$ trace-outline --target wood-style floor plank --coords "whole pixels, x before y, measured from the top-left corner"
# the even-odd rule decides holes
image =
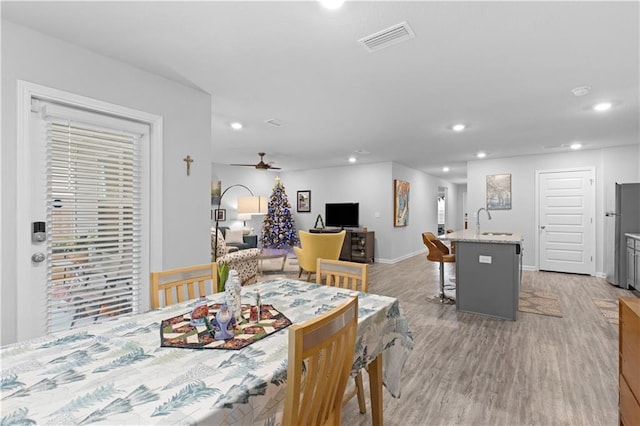
[[[371,265],[369,291],[398,298],[402,312],[408,319],[415,346],[403,370],[402,397],[393,399],[387,391],[383,391],[384,425],[618,425],[618,329],[601,314],[592,299],[616,299],[620,296],[633,297],[631,292],[617,288],[598,278],[571,274],[524,271],[522,288],[550,291],[558,295],[563,318],[519,312],[515,322],[456,312],[454,305],[444,305],[426,300],[437,295],[439,277],[437,264],[427,261],[423,254],[392,265],[378,264]],[[367,413],[363,415],[358,412],[357,402],[353,399],[344,407],[343,420],[344,425],[371,425],[370,401],[367,397]],[[446,278],[454,275],[454,265],[447,265]],[[368,378],[365,373],[365,384],[368,388]]]

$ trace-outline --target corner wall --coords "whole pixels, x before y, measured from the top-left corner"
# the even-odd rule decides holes
[[[6,208],[15,205],[17,192],[25,189],[16,187],[17,123],[17,80],[23,80],[162,116],[164,120],[163,139],[163,182],[153,182],[161,191],[163,199],[163,229],[150,230],[162,234],[163,246],[162,269],[208,262],[210,258],[209,221],[209,192],[211,161],[211,97],[207,94],[67,43],[3,20],[2,25],[2,139],[1,154],[2,168],[1,193],[3,207],[2,218],[2,266],[0,288],[2,319],[0,342],[6,344],[16,340],[15,328],[17,287],[16,251],[17,243],[15,210]],[[195,160],[191,168],[191,176],[186,177],[184,158],[188,153]]]

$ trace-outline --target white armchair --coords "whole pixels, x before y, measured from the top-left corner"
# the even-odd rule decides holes
[[[227,262],[230,270],[235,269],[238,273],[240,281],[242,285],[257,283],[258,262],[261,250],[256,248],[247,249],[228,253],[226,244],[221,232],[218,229],[217,258],[216,262],[220,265]],[[214,259],[213,252],[215,249],[215,230],[211,232],[212,261]]]

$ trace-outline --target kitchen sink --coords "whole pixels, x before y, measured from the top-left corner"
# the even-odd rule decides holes
[[[482,235],[491,236],[509,236],[513,235],[512,233],[508,232],[482,232]]]

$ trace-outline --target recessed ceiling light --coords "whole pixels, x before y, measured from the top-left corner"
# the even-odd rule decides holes
[[[466,125],[461,123],[457,123],[459,124],[455,124],[451,127],[454,131],[458,132],[462,131],[466,129]]]
[[[571,90],[574,95],[580,97],[578,96],[583,96],[587,94],[588,94],[591,89],[591,87],[589,86],[580,86]]]
[[[233,122],[229,125],[235,130],[239,130],[243,128],[243,125],[239,122]]]
[[[449,172],[450,170],[450,168],[446,166],[445,165],[442,169],[443,172]]]
[[[325,8],[330,9],[335,9],[339,8],[343,5],[344,1],[345,0],[320,0],[320,2]]]
[[[582,144],[578,142],[575,142],[571,144],[570,147],[572,150],[577,150],[581,148],[582,146]]]
[[[351,163],[355,163],[357,160],[358,159],[354,156],[350,156],[348,159],[349,162]]]
[[[608,102],[604,102],[594,105],[593,108],[594,110],[599,112],[603,112],[608,110],[611,109],[612,105],[612,103]]]
[[[487,156],[487,153],[485,152],[480,152],[476,154],[476,157],[481,158],[483,158]]]

